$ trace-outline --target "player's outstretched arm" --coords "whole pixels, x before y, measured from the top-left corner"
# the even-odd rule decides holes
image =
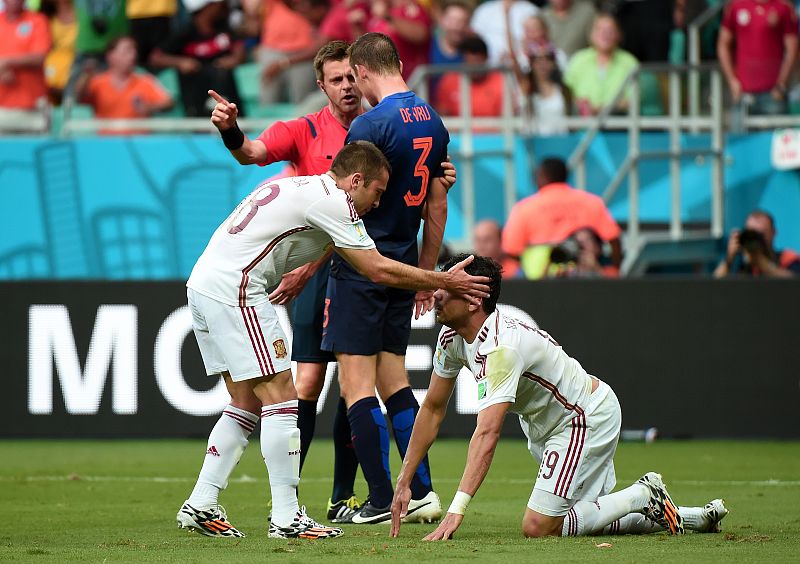
[[[390,535],[396,538],[399,534],[401,519],[406,516],[411,496],[411,481],[420,463],[437,437],[441,423],[445,416],[448,403],[456,383],[456,378],[445,378],[440,376],[434,371],[431,376],[430,384],[424,401],[416,417],[410,440],[397,481],[394,497],[392,503],[392,523]]]
[[[228,101],[214,90],[209,90],[208,93],[216,102],[211,118],[211,122],[219,131],[225,145],[239,163],[245,165],[261,163],[265,162],[267,158],[267,149],[263,142],[250,140],[239,128],[237,121],[238,111],[236,104]]]
[[[424,538],[424,540],[450,540],[462,522],[467,504],[476,493],[487,474],[499,439],[503,421],[511,404],[507,402],[502,402],[490,406],[480,411],[478,415],[476,429],[470,442],[465,469],[457,492],[445,518],[435,530]]]
[[[335,251],[351,264],[358,272],[376,284],[412,290],[434,290],[443,288],[455,294],[464,296],[468,299],[484,298],[489,296],[489,277],[469,275],[464,269],[475,258],[471,256],[457,264],[447,272],[437,272],[424,270],[384,257],[375,249],[352,249],[336,247]]]

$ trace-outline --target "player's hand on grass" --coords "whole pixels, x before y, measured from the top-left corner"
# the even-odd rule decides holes
[[[271,303],[278,305],[284,305],[299,295],[310,278],[309,269],[309,265],[306,264],[291,271],[283,275],[279,285],[269,296]]]
[[[407,514],[408,508],[412,494],[409,486],[398,483],[396,487],[391,506],[392,516],[390,536],[395,537],[399,536],[401,521]]]
[[[434,304],[433,291],[418,291],[415,297],[414,316],[416,320],[430,311],[434,308]]]
[[[217,103],[212,113],[211,120],[212,124],[220,131],[225,131],[235,127],[238,115],[238,109],[236,104],[229,102],[214,90],[208,90],[208,95],[212,97]]]
[[[445,288],[452,293],[462,296],[473,304],[479,304],[481,298],[488,298],[490,289],[488,285],[490,278],[483,276],[473,276],[467,273],[464,269],[474,260],[474,256],[472,254],[448,270]]]
[[[426,536],[423,540],[430,541],[451,540],[455,532],[462,523],[464,516],[462,515],[448,512],[444,519],[440,523],[436,530]]]

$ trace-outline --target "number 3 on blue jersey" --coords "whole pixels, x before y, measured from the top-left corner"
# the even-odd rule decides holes
[[[410,188],[404,196],[404,200],[407,206],[419,206],[425,201],[430,175],[428,167],[425,162],[429,155],[433,145],[433,141],[431,137],[413,138],[413,147],[415,151],[420,149],[421,153],[414,168],[414,176],[420,178],[421,184],[419,192],[414,194]]]

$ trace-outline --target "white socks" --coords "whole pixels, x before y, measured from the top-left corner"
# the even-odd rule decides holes
[[[589,535],[601,531],[609,524],[631,513],[641,511],[646,505],[649,499],[649,490],[641,484],[634,484],[623,490],[600,497],[596,502],[580,501],[575,504],[565,517],[562,530],[562,536],[576,536]]]
[[[198,509],[207,509],[217,505],[219,492],[227,487],[229,477],[238,463],[248,444],[248,438],[258,421],[258,416],[247,411],[228,405],[224,410],[222,415],[212,430],[209,437],[205,459],[196,484],[188,500],[191,505]]]
[[[616,520],[603,528],[602,534],[607,535],[642,534],[653,533],[665,530],[655,522],[648,519],[642,514],[638,513],[631,513]]]
[[[272,495],[272,522],[279,526],[285,526],[291,524],[299,510],[297,498],[297,487],[299,483],[300,449],[300,432],[297,426],[298,406],[297,399],[263,407],[261,415],[261,451],[267,467]]]

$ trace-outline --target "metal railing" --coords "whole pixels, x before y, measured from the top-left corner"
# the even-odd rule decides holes
[[[718,238],[724,234],[724,139],[722,79],[720,68],[715,64],[684,65],[653,64],[642,66],[632,71],[618,90],[611,103],[604,107],[569,158],[568,165],[575,173],[575,183],[578,188],[587,189],[586,158],[590,146],[600,130],[605,129],[613,111],[627,98],[628,154],[602,193],[604,201],[609,202],[626,179],[628,190],[628,220],[625,235],[626,256],[622,268],[622,273],[628,273],[648,242],[663,240],[677,242],[699,237]],[[681,160],[689,158],[711,158],[711,202],[710,229],[687,232],[683,225],[681,199]],[[669,226],[667,232],[652,231],[642,233],[640,218],[640,182],[639,165],[644,160],[669,160],[670,202]],[[644,72],[666,74],[668,82],[668,112],[666,116],[646,119],[641,116],[641,88],[638,77]],[[683,77],[695,73],[709,73],[711,86],[711,111],[709,116],[684,116],[682,110],[682,89]],[[665,151],[643,151],[641,147],[641,131],[646,120],[648,129],[665,130],[669,135],[669,149]],[[705,149],[687,149],[681,146],[681,134],[688,130],[710,132],[710,146]]]

